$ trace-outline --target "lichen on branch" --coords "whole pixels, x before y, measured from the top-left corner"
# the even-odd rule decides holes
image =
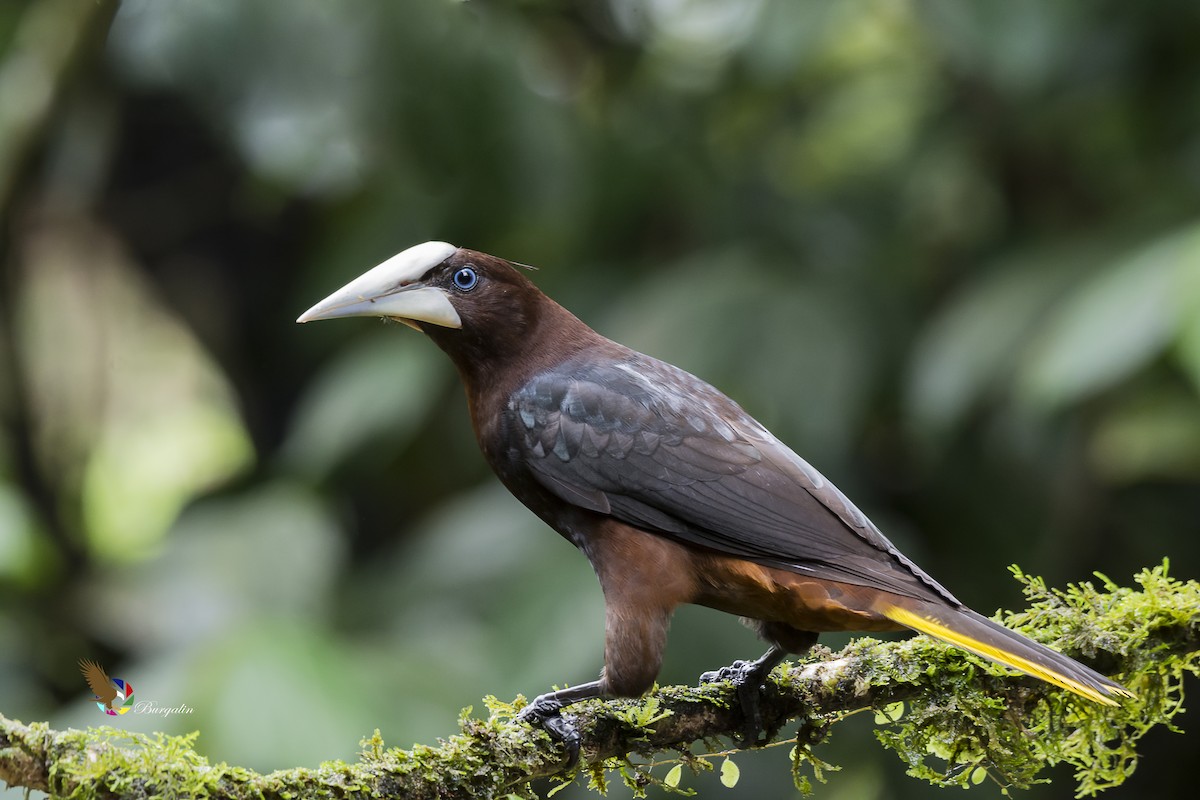
[[[1044,766],[1065,762],[1074,766],[1078,794],[1089,795],[1121,783],[1137,765],[1136,743],[1152,726],[1168,725],[1182,709],[1184,675],[1200,673],[1200,583],[1170,578],[1167,563],[1134,576],[1139,588],[1118,586],[1107,578],[1055,590],[1013,568],[1027,595],[1027,610],[1002,615],[1004,623],[1113,675],[1137,695],[1116,708],[1095,705],[922,636],[894,643],[861,638],[837,653],[819,647],[801,663],[777,668],[765,691],[763,723],[776,742],[791,745],[793,777],[804,792],[829,768],[814,751],[833,725],[850,713],[874,708],[879,741],[906,762],[910,775],[939,784],[967,786],[987,781],[1009,788],[1034,784]],[[741,711],[728,684],[660,687],[639,701],[591,701],[569,709],[583,736],[583,756],[576,772],[568,772],[562,751],[545,733],[513,720],[524,700],[509,704],[489,698],[486,719],[463,712],[459,733],[433,746],[387,749],[377,733],[365,741],[358,761],[262,774],[224,764],[211,764],[194,750],[195,736],[140,735],[109,728],[54,731],[41,722],[26,726],[0,716],[0,781],[69,798],[129,798],[153,795],[222,798],[421,798],[533,796],[530,782],[538,778],[584,779],[601,792],[615,775],[640,794],[653,783],[679,788],[689,770],[717,769],[727,786],[737,781],[736,755],[722,742],[742,731]],[[798,733],[778,737],[785,727],[795,726]]]

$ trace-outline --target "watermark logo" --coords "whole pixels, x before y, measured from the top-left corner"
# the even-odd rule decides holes
[[[165,718],[177,714],[192,714],[195,710],[186,704],[171,706],[161,705],[152,700],[135,700],[133,688],[129,682],[119,678],[110,678],[102,667],[95,662],[87,659],[81,659],[79,663],[80,669],[92,692],[98,708],[108,716],[120,716],[128,713],[157,715]]]
[[[112,716],[124,715],[135,707],[135,699],[132,685],[121,678],[110,678],[102,667],[94,661],[83,659],[78,663],[82,673],[96,700],[97,707],[106,714]]]

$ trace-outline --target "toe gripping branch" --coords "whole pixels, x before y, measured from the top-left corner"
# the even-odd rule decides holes
[[[712,683],[728,681],[734,685],[744,719],[741,736],[737,743],[739,747],[744,748],[765,745],[769,739],[761,740],[763,729],[761,707],[762,692],[769,674],[786,657],[786,651],[774,646],[756,661],[736,661],[731,665],[700,675],[701,683]]]
[[[761,738],[763,730],[761,707],[762,690],[770,672],[786,657],[786,651],[774,646],[756,661],[740,661],[716,671],[703,673],[700,678],[702,684],[729,681],[736,687],[737,697],[744,716],[743,731],[737,745],[744,748],[766,744]],[[542,728],[553,739],[561,744],[568,757],[567,768],[575,767],[580,757],[581,733],[573,720],[562,716],[562,708],[577,702],[603,696],[600,681],[594,681],[577,686],[543,694],[537,697],[517,715],[517,720]]]
[[[568,758],[567,769],[574,767],[578,762],[580,754],[581,733],[573,721],[564,718],[560,712],[563,708],[576,702],[601,696],[600,680],[540,695],[536,698],[518,714],[517,720],[542,728],[553,739],[562,744]]]

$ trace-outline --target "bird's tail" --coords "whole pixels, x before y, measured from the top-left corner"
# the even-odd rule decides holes
[[[947,642],[953,645],[1068,690],[1098,703],[1113,706],[1118,704],[1117,698],[1135,696],[1129,690],[1070,658],[965,608],[956,608],[921,602],[904,605],[886,604],[878,610],[885,616],[897,623]]]

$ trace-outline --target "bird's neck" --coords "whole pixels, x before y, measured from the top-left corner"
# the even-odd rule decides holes
[[[564,308],[545,297],[537,309],[502,332],[483,337],[449,337],[437,342],[450,356],[460,374],[475,421],[502,410],[512,393],[540,371],[567,360],[578,353],[609,342]]]

